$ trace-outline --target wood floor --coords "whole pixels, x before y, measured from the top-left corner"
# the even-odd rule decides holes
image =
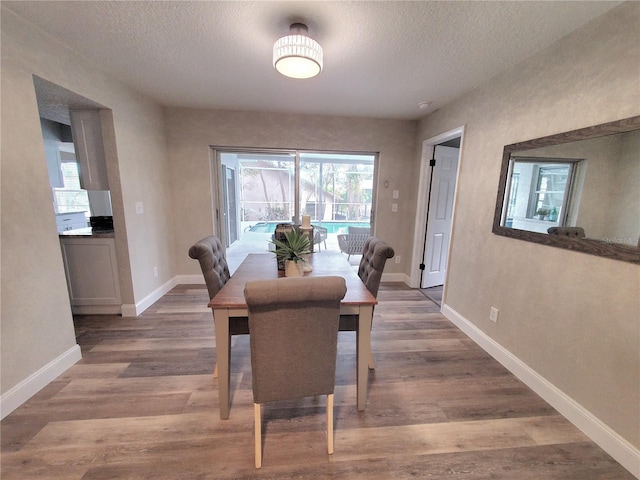
[[[375,313],[373,336],[376,370],[371,372],[366,412],[356,411],[355,333],[340,333],[335,401],[335,454],[326,455],[324,400],[315,398],[263,407],[263,469],[254,469],[251,382],[248,337],[236,337],[232,350],[232,406],[229,420],[219,420],[216,382],[212,377],[215,358],[212,318],[204,286],[179,285],[138,318],[87,316],[77,318],[77,335],[84,359],[2,421],[1,479],[326,479],[537,479],[633,479],[630,474],[438,313],[439,308],[419,291],[397,284],[382,284]]]

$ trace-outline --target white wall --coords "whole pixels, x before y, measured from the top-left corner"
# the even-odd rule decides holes
[[[640,445],[640,326],[639,317],[640,266],[494,235],[491,231],[503,146],[518,142],[640,114],[640,3],[630,2],[616,9],[421,121],[418,138],[427,139],[462,124],[466,125],[464,143],[462,147],[459,185],[445,302],[448,308],[532,369],[637,449]],[[499,321],[496,325],[488,320],[491,305],[500,309]]]
[[[143,96],[120,84],[87,60],[79,58],[63,45],[14,15],[3,2],[1,32],[2,61],[1,68],[2,120],[1,183],[2,196],[1,267],[2,320],[1,385],[4,415],[8,404],[6,395],[30,382],[34,385],[46,380],[49,371],[56,373],[55,362],[74,362],[78,356],[58,237],[56,229],[33,79],[34,74],[112,109],[118,162],[107,166],[112,197],[122,297],[126,304],[136,304],[173,277],[170,214],[170,199],[165,193],[169,188],[164,126],[161,108]],[[135,213],[135,201],[144,202],[145,212],[142,216]],[[153,278],[153,266],[159,266],[159,277]]]

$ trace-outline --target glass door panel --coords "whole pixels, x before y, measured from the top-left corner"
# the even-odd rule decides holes
[[[353,154],[310,152],[300,152],[300,204],[299,209],[302,214],[310,215],[313,223],[327,227],[331,233],[347,233],[348,226],[361,226],[370,227],[373,217],[372,213],[375,154]]]
[[[315,228],[326,229],[322,239],[322,249],[339,251],[337,235],[349,233],[349,227],[363,227],[371,230],[373,218],[373,190],[376,158],[375,154],[356,154],[294,151],[278,151],[221,150],[216,152],[222,184],[218,187],[222,193],[223,221],[221,226],[227,245],[227,259],[232,273],[248,253],[269,251],[273,246],[269,243],[278,223],[301,223],[301,215],[309,215]]]

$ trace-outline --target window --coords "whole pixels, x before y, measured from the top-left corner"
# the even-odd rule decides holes
[[[573,206],[572,202],[579,196],[575,190],[575,179],[580,160],[566,159],[534,158],[518,158],[511,159],[511,166],[510,179],[506,199],[507,215],[503,222],[504,226],[525,230],[545,233],[550,226],[563,226],[567,225],[570,210]]]
[[[55,207],[56,213],[65,213],[83,211],[88,215],[89,213],[89,201],[87,191],[80,188],[80,182],[77,162],[75,160],[65,159],[64,152],[61,152],[61,160],[60,167],[64,186],[60,188],[53,188]]]

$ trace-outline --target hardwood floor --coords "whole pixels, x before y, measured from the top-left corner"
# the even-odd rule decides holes
[[[633,479],[629,473],[450,323],[426,296],[401,284],[382,284],[375,313],[373,339],[376,370],[371,372],[367,409],[361,413],[356,410],[355,333],[340,333],[335,406],[335,454],[326,455],[324,400],[313,398],[263,407],[263,469],[253,468],[253,417],[248,336],[235,337],[232,352],[232,406],[229,420],[219,420],[216,382],[212,376],[215,359],[213,322],[204,285],[179,285],[139,317],[86,316],[77,318],[77,335],[84,359],[2,421],[1,479],[326,479],[564,479]]]

